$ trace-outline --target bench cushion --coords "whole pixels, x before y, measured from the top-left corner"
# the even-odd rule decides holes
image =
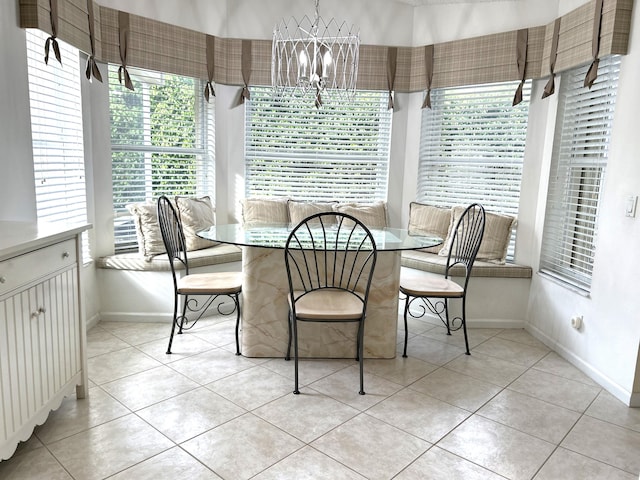
[[[123,253],[102,257],[96,260],[96,266],[99,268],[140,271],[170,271],[170,264],[166,254],[157,255],[148,260],[136,253]],[[204,249],[194,251],[188,253],[189,264],[190,268],[228,263],[242,260],[242,250],[234,245],[221,244]],[[177,266],[182,270],[182,265],[178,262]]]
[[[472,277],[524,278],[531,278],[532,274],[532,268],[527,266],[508,263],[498,265],[494,263],[476,260],[471,272]],[[401,264],[402,266],[444,275],[447,258],[437,254],[420,251],[402,251]],[[462,267],[455,266],[452,270],[452,276],[463,276],[464,272]]]
[[[429,235],[434,235],[445,240],[448,234],[451,221],[452,209],[417,203],[418,202],[410,202],[409,224],[408,229],[410,234]],[[433,253],[439,253],[443,245],[438,246],[422,249],[422,251]]]

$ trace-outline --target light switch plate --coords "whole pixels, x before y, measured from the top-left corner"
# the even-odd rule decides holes
[[[635,217],[636,213],[637,200],[638,196],[629,196],[627,199],[625,206],[625,215],[628,217]]]

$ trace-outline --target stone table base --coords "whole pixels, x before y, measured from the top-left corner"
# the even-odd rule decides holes
[[[288,285],[283,250],[273,248],[243,247],[243,272],[241,350],[243,355],[250,357],[285,357],[287,348],[288,336]],[[400,274],[400,251],[379,251],[368,302],[364,336],[364,358],[394,358],[396,354],[399,280]],[[356,358],[356,324],[298,322],[299,356],[313,358]]]

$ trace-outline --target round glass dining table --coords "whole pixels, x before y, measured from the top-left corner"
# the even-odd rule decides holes
[[[288,235],[295,225],[275,224],[245,225],[233,224],[211,226],[196,233],[200,237],[222,243],[233,244],[242,247],[242,313],[240,341],[242,355],[250,357],[285,357],[287,349],[289,331],[288,326],[288,285],[283,252]],[[438,236],[413,234],[404,229],[384,228],[371,230],[379,252],[369,296],[364,336],[364,358],[394,358],[396,354],[399,289],[401,258],[401,251],[436,246],[443,242]],[[356,325],[348,323],[327,323],[301,322],[298,332],[300,357],[319,358],[355,358],[356,339]]]
[[[200,237],[218,242],[248,247],[276,248],[283,249],[290,233],[295,225],[289,224],[261,224],[246,226],[239,224],[224,224],[211,227],[196,233]],[[436,236],[424,234],[411,233],[405,229],[389,228],[375,229],[374,227],[371,231],[379,251],[389,251],[412,250],[436,246],[442,243],[442,239]]]

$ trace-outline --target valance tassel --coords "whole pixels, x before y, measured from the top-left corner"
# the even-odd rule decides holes
[[[207,81],[207,82],[204,89],[204,96],[207,102],[211,101],[210,100],[210,97],[214,97],[216,96],[215,91],[213,85],[211,81]]]
[[[100,71],[93,55],[87,58],[86,69],[85,74],[87,79],[91,81],[92,75],[97,80],[102,83],[103,81]]]
[[[124,84],[127,89],[134,91],[134,87],[132,81],[125,65],[121,65],[118,70],[118,75],[119,83],[122,84],[123,82],[123,76],[124,78]]]
[[[50,47],[53,47],[54,54],[59,63],[62,64],[60,51],[58,43],[56,37],[50,36],[45,43],[45,55],[44,60],[47,65],[49,60]]]

